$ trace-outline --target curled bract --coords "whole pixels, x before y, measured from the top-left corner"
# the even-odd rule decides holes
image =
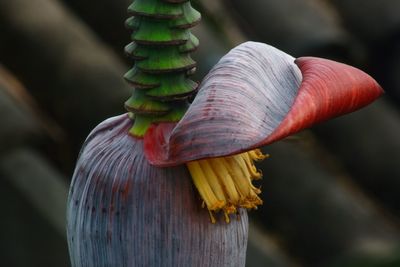
[[[322,121],[354,111],[369,104],[384,92],[376,81],[364,72],[351,66],[322,58],[304,57],[296,59],[272,46],[254,42],[246,42],[230,51],[210,72],[202,82],[197,96],[182,120],[177,123],[159,123],[151,126],[144,137],[144,146],[145,154],[150,163],[157,166],[172,166],[203,158],[218,157],[241,153],[279,140]]]

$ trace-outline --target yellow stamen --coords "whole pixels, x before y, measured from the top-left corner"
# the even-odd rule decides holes
[[[262,175],[262,173],[258,171],[257,170],[253,163],[253,159],[252,159],[250,154],[248,153],[244,153],[243,156],[243,158],[247,167],[247,170],[250,172],[251,178],[252,179],[256,180],[261,179]]]
[[[233,181],[231,176],[229,173],[227,168],[224,163],[223,158],[215,158],[208,160],[204,160],[206,161],[210,161],[210,163],[213,168],[213,170],[216,174],[218,178],[218,180],[224,188],[225,189],[225,193],[229,202],[234,204],[238,202],[240,198],[238,191],[236,189],[234,181]]]
[[[222,207],[222,204],[216,197],[207,181],[207,180],[198,162],[192,162],[187,165],[192,176],[193,181],[195,185],[207,206],[209,210],[216,210]]]
[[[238,214],[238,208],[255,209],[262,204],[262,200],[258,196],[262,191],[252,185],[252,179],[260,179],[262,174],[255,167],[253,161],[258,161],[266,158],[259,149],[232,156],[206,159],[187,163],[188,168],[191,174],[193,181],[203,200],[203,207],[206,206],[209,211],[212,224],[216,222],[214,214],[220,211],[224,212],[225,222],[230,223],[230,214]]]
[[[250,155],[251,159],[252,159],[256,161],[260,161],[265,159],[269,157],[269,155],[267,154],[263,154],[261,150],[259,149],[254,149],[256,150],[252,150],[248,152],[246,152]]]
[[[218,200],[222,201],[225,206],[226,202],[226,199],[224,194],[224,190],[218,180],[218,178],[211,167],[208,161],[202,160],[203,161],[199,161],[200,166],[204,172],[204,174],[211,188],[216,196]]]

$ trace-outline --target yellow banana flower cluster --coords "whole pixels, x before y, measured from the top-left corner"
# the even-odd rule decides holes
[[[226,222],[229,223],[230,219],[229,215],[237,213],[237,208],[256,209],[257,205],[261,205],[262,201],[258,195],[262,192],[252,184],[253,180],[261,179],[262,174],[255,168],[254,161],[264,160],[267,156],[258,149],[231,156],[215,158],[211,158],[189,162],[187,164],[189,170],[195,185],[198,190],[203,202],[209,211],[212,223],[217,222],[212,213],[220,211],[224,212]]]

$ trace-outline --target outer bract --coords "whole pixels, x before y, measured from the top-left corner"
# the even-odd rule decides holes
[[[184,165],[167,168],[158,168],[150,165],[144,157],[143,148],[143,140],[132,137],[128,133],[133,123],[126,114],[107,120],[94,129],[87,139],[81,151],[74,175],[69,197],[67,230],[70,254],[73,267],[121,267],[146,266],[151,267],[160,266],[190,266],[197,267],[210,266],[221,267],[244,266],[247,240],[248,221],[246,212],[241,210],[237,219],[233,219],[229,224],[223,223],[211,224],[208,212],[201,207],[201,201],[192,185],[190,175]]]

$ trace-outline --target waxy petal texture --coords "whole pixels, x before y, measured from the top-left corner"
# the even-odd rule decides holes
[[[199,92],[189,110],[178,124],[162,123],[153,125],[144,137],[145,153],[150,163],[159,166],[170,166],[201,158],[225,156],[242,152],[276,141],[321,121],[353,111],[368,104],[384,92],[371,77],[360,70],[347,65],[324,59],[314,58],[300,58],[295,62],[294,58],[275,48],[261,43],[247,42],[231,50],[210,72],[201,84]]]
[[[239,211],[240,221],[232,216],[230,224],[223,223],[211,224],[208,211],[201,208],[201,202],[192,184],[190,175],[185,165],[168,168],[158,168],[150,165],[144,157],[143,146],[143,139],[138,139],[129,135],[129,129],[133,125],[127,114],[107,120],[99,125],[89,136],[82,149],[74,174],[68,202],[67,215],[68,220],[67,225],[69,250],[73,267],[125,266],[129,267],[138,266],[244,266],[247,242],[247,232],[248,226],[247,213],[243,210]]]

